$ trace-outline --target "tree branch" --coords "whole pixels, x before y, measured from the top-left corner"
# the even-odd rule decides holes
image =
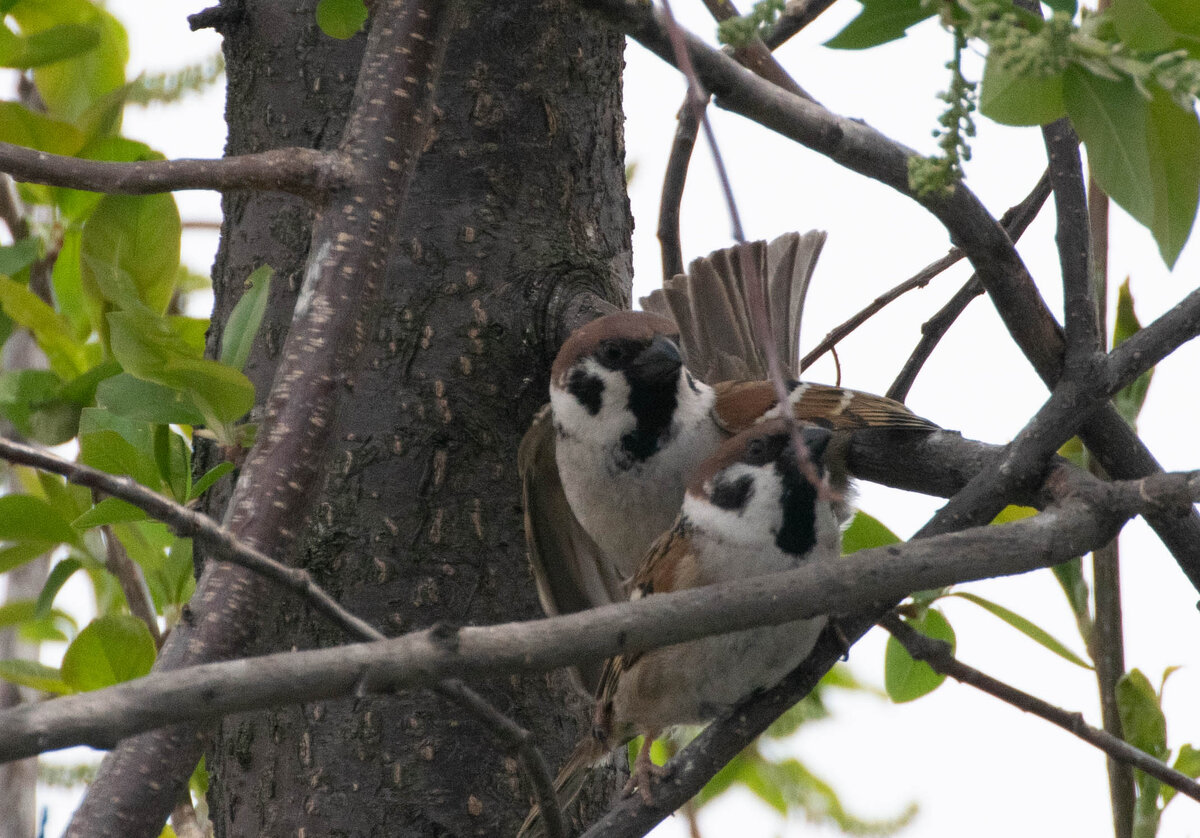
[[[1200,784],[1137,748],[1106,732],[1086,725],[1081,714],[1066,711],[989,676],[959,661],[945,642],[924,636],[892,614],[880,622],[905,648],[914,659],[926,662],[936,671],[981,690],[1021,710],[1043,718],[1094,746],[1113,759],[1141,770],[1200,803]]]
[[[1065,365],[1068,376],[1084,376],[1089,372],[1088,365],[1104,348],[1099,326],[1097,301],[1090,273],[1090,253],[1087,205],[1078,139],[1067,118],[1063,117],[1042,129],[1048,160],[1048,169],[1054,194],[1057,221],[1056,239],[1063,285],[1066,340]]]
[[[349,164],[340,154],[303,148],[281,148],[255,154],[218,159],[186,159],[162,161],[120,162],[101,161],[51,154],[7,143],[0,143],[0,171],[7,172],[17,181],[116,194],[142,195],[180,190],[203,189],[226,191],[252,189],[280,191],[316,200],[344,186],[352,174]]]
[[[160,672],[110,688],[0,713],[0,760],[16,759],[45,750],[83,743],[103,747],[137,732],[185,720],[195,722],[254,708],[434,684],[447,678],[483,678],[516,672],[531,673],[680,642],[715,633],[863,609],[869,603],[897,600],[911,591],[1050,566],[1107,541],[1128,517],[1150,508],[1179,512],[1200,498],[1200,472],[1157,475],[1144,480],[1106,483],[1071,469],[1050,489],[1063,497],[1061,503],[1032,518],[857,553],[784,573],[652,597],[555,618],[487,627],[437,627],[396,638],[329,649],[296,651]]]

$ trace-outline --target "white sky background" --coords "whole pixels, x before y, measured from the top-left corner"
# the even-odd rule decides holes
[[[916,836],[1111,835],[1103,756],[1070,735],[967,688],[949,682],[932,695],[903,707],[864,697],[833,697],[834,720],[804,727],[794,741],[795,754],[838,789],[851,812],[885,819],[915,800],[922,811],[905,835]],[[804,351],[869,301],[945,253],[950,243],[940,223],[914,203],[736,116],[710,109],[748,237],[769,239],[789,230],[825,229],[830,234],[808,297],[803,339]],[[837,113],[863,119],[893,138],[930,154],[952,42],[937,25],[926,21],[902,41],[864,52],[838,52],[819,46],[857,12],[856,4],[841,3],[776,54],[813,96]],[[1007,336],[987,298],[979,298],[953,327],[919,377],[908,402],[915,411],[969,437],[996,443],[1009,441],[1047,396],[1044,388]],[[1166,701],[1169,743],[1200,742],[1200,651],[1196,592],[1148,528],[1138,520],[1125,529],[1122,541],[1127,666],[1141,668],[1156,684],[1166,666],[1183,665],[1170,681]],[[635,297],[660,284],[659,248],[654,235],[662,176],[684,87],[677,74],[634,43],[627,48],[627,159],[638,167],[629,191],[635,217]],[[1099,723],[1093,676],[1037,646],[971,604],[951,599],[945,603],[964,661]],[[969,271],[960,265],[889,307],[839,346],[843,384],[877,392],[885,391],[919,336],[919,327],[964,281]],[[1168,470],[1200,467],[1195,431],[1200,409],[1195,392],[1200,342],[1193,342],[1159,365],[1140,424],[1143,438]],[[220,47],[215,32],[190,33],[185,17],[209,4],[199,1],[110,0],[109,7],[130,30],[130,75],[166,70],[208,57]],[[1114,286],[1128,275],[1143,324],[1167,310],[1197,285],[1200,246],[1189,245],[1172,274],[1166,270],[1149,235],[1114,207],[1111,275]],[[980,117],[967,182],[996,216],[1022,199],[1046,165],[1038,130],[1002,128]],[[224,148],[223,91],[215,90],[168,109],[128,109],[124,132],[173,157],[220,157]],[[729,221],[703,141],[694,155],[683,207],[684,259],[689,260],[731,243]],[[963,586],[1024,614],[1082,653],[1069,609],[1051,573]],[[784,824],[748,794],[738,793],[700,815],[704,835],[836,835],[803,823]],[[1030,227],[1019,247],[1054,312],[1062,309],[1051,207]],[[861,506],[907,537],[940,505],[938,501],[864,485]],[[881,685],[883,642],[878,629],[854,648],[850,665],[861,680]],[[1200,807],[1178,798],[1164,814],[1160,836],[1200,836]],[[185,232],[184,261],[200,272],[210,269],[217,235]],[[184,220],[219,219],[219,199],[212,193],[177,193]],[[676,12],[690,29],[708,38],[714,28],[699,4],[676,0]],[[55,793],[47,835],[60,834],[72,804]],[[814,381],[834,381],[833,365],[824,359],[806,373]],[[687,835],[681,819],[673,819],[654,833],[664,838]]]

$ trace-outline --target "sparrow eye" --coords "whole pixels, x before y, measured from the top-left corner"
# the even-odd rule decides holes
[[[621,343],[613,341],[605,341],[600,345],[599,353],[601,360],[607,365],[614,366],[625,360],[628,354],[626,347]]]

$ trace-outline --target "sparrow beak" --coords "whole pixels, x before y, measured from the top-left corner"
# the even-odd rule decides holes
[[[682,359],[678,348],[674,342],[661,335],[657,335],[649,346],[645,349],[631,362],[629,369],[637,380],[653,383],[666,383],[676,378],[682,365]]]

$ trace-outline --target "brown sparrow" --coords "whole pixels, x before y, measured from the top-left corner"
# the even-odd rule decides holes
[[[521,445],[517,466],[523,480],[528,548],[543,607],[551,615],[618,601],[648,546],[672,524],[683,499],[686,476],[728,437],[780,412],[774,385],[765,379],[765,365],[749,336],[749,318],[743,292],[740,255],[745,247],[766,279],[780,349],[794,375],[798,352],[795,323],[824,233],[812,233],[731,248],[692,263],[688,273],[642,303],[674,318],[643,312],[623,312],[603,317],[580,328],[563,344],[551,369],[550,406],[539,413]],[[891,399],[838,387],[794,381],[789,384],[789,408],[797,419],[837,430],[888,428],[930,432],[939,428]],[[729,373],[746,373],[756,378],[720,380]],[[693,366],[705,370],[712,387],[693,372]],[[834,475],[836,484],[845,485],[844,476]]]
[[[633,575],[631,599],[789,570],[804,562],[834,560],[840,555],[841,528],[830,502],[800,471],[787,421],[773,418],[726,441],[694,471],[675,524],[652,545]],[[591,734],[578,744],[555,783],[564,806],[577,793],[588,767],[605,754],[641,734],[644,738],[630,782],[649,800],[649,779],[656,770],[649,758],[651,742],[669,726],[704,723],[725,712],[752,693],[772,686],[807,657],[827,620],[816,618],[718,635],[649,651],[618,656],[606,662],[600,679]],[[810,459],[822,474],[825,450],[832,432],[811,425],[800,431]],[[522,833],[537,819],[535,809]]]

